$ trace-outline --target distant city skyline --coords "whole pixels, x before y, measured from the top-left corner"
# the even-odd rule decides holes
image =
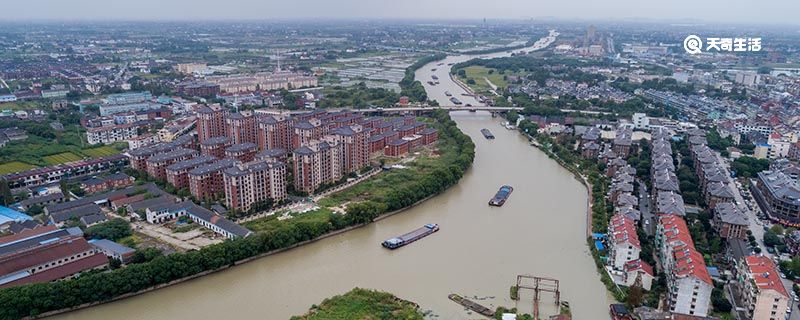
[[[305,0],[283,1],[228,0],[223,2],[206,0],[145,0],[121,2],[102,0],[41,0],[36,2],[35,10],[31,10],[31,3],[17,1],[3,4],[5,14],[0,17],[0,21],[54,20],[223,20],[318,19],[464,19],[509,19],[552,18],[568,20],[626,20],[695,21],[738,24],[800,24],[795,16],[800,9],[800,1],[790,0],[706,0],[702,1],[688,0],[658,1],[622,0],[599,1],[587,0],[568,0],[550,1],[512,0],[487,1],[471,0],[394,0]]]

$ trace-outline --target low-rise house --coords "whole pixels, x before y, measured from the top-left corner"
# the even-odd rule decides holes
[[[152,209],[148,209],[148,222],[155,223],[162,223],[183,216],[189,217],[192,221],[225,237],[231,239],[249,236],[252,232],[247,229],[224,217],[209,210],[199,206],[190,201],[184,201],[182,202],[161,204],[160,206],[153,206]]]
[[[135,250],[126,246],[117,243],[110,240],[104,239],[93,239],[88,242],[98,250],[110,258],[116,259],[123,263],[128,263],[133,256]]]
[[[80,220],[83,216],[97,215],[102,213],[101,209],[98,204],[92,203],[84,205],[67,209],[50,214],[50,222],[60,227],[64,225],[71,220]]]
[[[94,248],[82,236],[68,235],[61,237],[47,237],[48,241],[38,241],[34,243],[29,240],[42,238],[42,233],[25,239],[18,239],[13,242],[7,242],[5,248],[13,248],[16,242],[27,242],[31,245],[22,249],[18,247],[14,250],[0,258],[0,287],[9,287],[32,283],[55,281],[74,277],[82,271],[105,268],[108,264],[108,259]]]
[[[94,214],[83,216],[81,217],[79,221],[84,225],[87,227],[91,227],[91,226],[104,222],[108,220],[106,215],[102,213],[98,213],[100,214]]]
[[[20,205],[23,210],[27,210],[36,205],[41,206],[45,206],[50,204],[63,202],[65,200],[64,195],[60,192],[55,192],[43,196],[31,197],[21,201]]]

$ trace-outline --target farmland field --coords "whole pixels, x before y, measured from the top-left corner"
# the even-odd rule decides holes
[[[0,164],[0,174],[4,174],[16,172],[25,171],[31,169],[36,168],[36,166],[26,163],[18,161],[11,162]]]
[[[118,154],[121,152],[112,146],[103,146],[89,149],[85,149],[81,151],[84,154],[93,158],[97,158],[102,157]]]
[[[81,160],[81,157],[71,152],[62,152],[64,153],[53,154],[55,155],[44,156],[43,159],[47,164],[51,165],[55,165],[70,162]]]

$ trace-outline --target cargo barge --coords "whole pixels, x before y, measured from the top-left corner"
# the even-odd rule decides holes
[[[470,300],[462,297],[456,294],[451,294],[447,296],[451,300],[467,308],[468,309],[488,317],[494,317],[495,312],[488,308]]]
[[[481,133],[483,134],[486,139],[495,139],[495,137],[488,129],[484,128],[485,129],[481,129]]]
[[[502,206],[508,198],[513,191],[513,187],[512,187],[508,185],[503,185],[498,191],[493,198],[489,201],[489,205],[494,206]]]
[[[422,227],[415,230],[399,236],[386,240],[382,242],[382,246],[389,249],[395,249],[406,245],[420,239],[425,237],[439,230],[438,224],[427,224]]]

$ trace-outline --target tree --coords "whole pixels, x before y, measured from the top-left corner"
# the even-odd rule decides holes
[[[27,213],[32,216],[38,215],[42,213],[43,213],[43,209],[41,205],[35,204],[37,205],[33,205],[28,208]]]
[[[732,305],[725,296],[721,288],[715,287],[712,291],[711,299],[712,301],[712,305],[715,311],[723,313],[729,313],[732,309]]]
[[[120,239],[132,235],[132,230],[129,222],[121,218],[116,218],[90,227],[85,230],[85,235],[87,238],[104,239],[108,239],[112,241],[116,241]]]
[[[765,246],[771,247],[784,244],[783,243],[783,241],[779,238],[777,234],[773,233],[771,230],[764,233],[763,241]]]
[[[109,261],[109,265],[112,270],[117,269],[122,265],[122,262],[118,259],[114,258],[110,258]]]
[[[774,225],[768,230],[777,235],[783,235],[784,233],[784,229],[781,225],[777,224]]]
[[[5,179],[0,179],[0,196],[2,197],[3,205],[7,206],[14,202],[14,199],[10,189],[8,183]]]
[[[642,305],[644,297],[644,293],[642,289],[639,285],[634,285],[629,288],[628,294],[626,298],[626,303],[629,307],[634,308]]]

